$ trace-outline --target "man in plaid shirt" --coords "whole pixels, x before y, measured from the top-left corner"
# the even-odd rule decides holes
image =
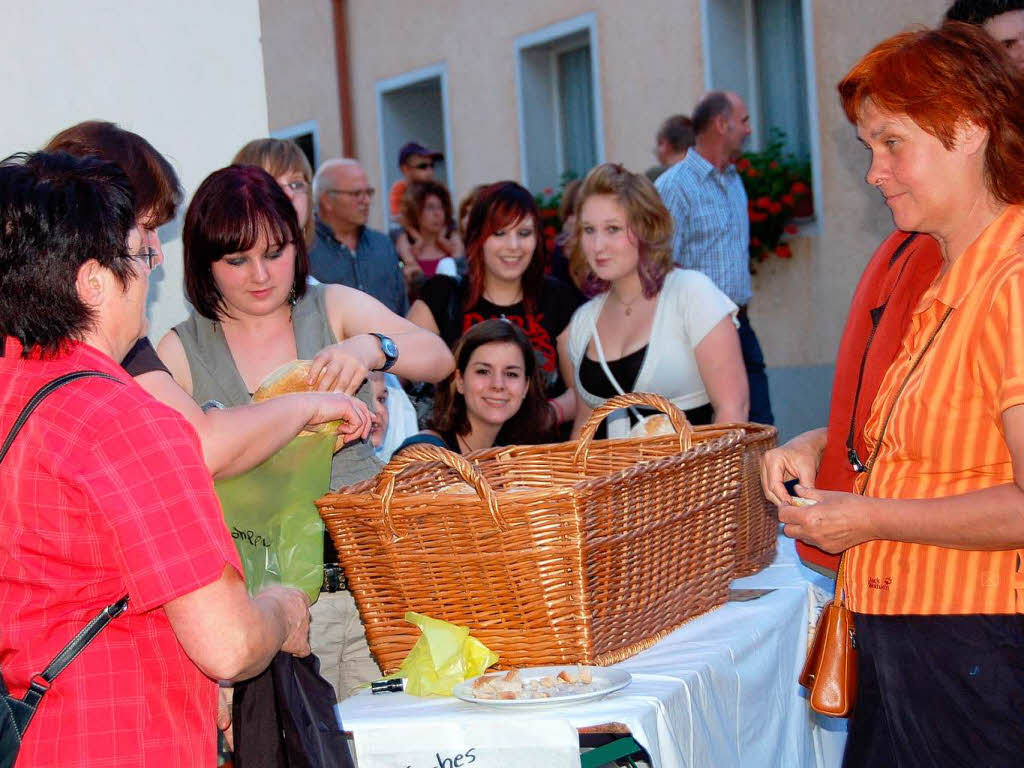
[[[678,266],[703,272],[738,306],[739,333],[750,391],[750,421],[769,424],[774,423],[763,356],[758,340],[750,324],[747,309],[752,293],[749,263],[749,227],[746,192],[734,164],[750,131],[749,116],[742,99],[736,94],[715,91],[706,95],[695,108],[692,119],[696,142],[683,159],[659,176],[655,185],[673,219],[673,257]]]

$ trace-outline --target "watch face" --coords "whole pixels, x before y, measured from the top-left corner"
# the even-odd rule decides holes
[[[396,358],[398,355],[398,349],[396,344],[389,337],[383,336],[381,339],[381,348],[387,358]]]

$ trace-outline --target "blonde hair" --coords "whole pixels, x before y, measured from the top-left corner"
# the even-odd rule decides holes
[[[239,150],[232,160],[231,165],[248,165],[260,167],[276,178],[283,175],[296,172],[300,173],[309,187],[308,193],[310,197],[309,213],[305,222],[300,222],[307,245],[311,243],[313,238],[313,204],[312,189],[313,171],[305,154],[294,141],[286,139],[265,138],[250,141]]]
[[[621,164],[605,163],[597,166],[589,172],[579,189],[574,210],[577,221],[570,244],[570,275],[585,294],[590,296],[607,291],[610,285],[593,274],[583,253],[580,240],[580,213],[588,197],[599,195],[611,195],[624,209],[629,229],[639,241],[639,257],[638,270],[645,297],[651,298],[660,291],[666,276],[674,267],[671,248],[673,231],[672,219],[653,184],[645,175],[629,172]]]

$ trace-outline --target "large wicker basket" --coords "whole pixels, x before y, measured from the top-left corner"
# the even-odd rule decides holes
[[[392,459],[378,478],[324,497],[317,505],[339,551],[365,626],[370,648],[384,672],[396,670],[418,637],[418,630],[403,621],[409,609],[466,626],[510,666],[574,663],[610,664],[639,652],[692,617],[724,602],[733,576],[737,506],[741,497],[742,435],[738,431],[693,433],[677,413],[672,418],[681,435],[672,449],[653,445],[666,440],[636,439],[539,446],[494,449],[464,457],[437,448],[413,446]]]
[[[723,429],[737,429],[743,432],[743,458],[741,504],[737,511],[738,523],[736,554],[735,577],[750,576],[766,567],[775,559],[779,525],[776,507],[763,494],[760,477],[761,459],[766,452],[777,445],[777,431],[774,426],[746,422],[714,425],[714,427],[696,427],[696,434],[707,431],[711,434],[717,434]]]

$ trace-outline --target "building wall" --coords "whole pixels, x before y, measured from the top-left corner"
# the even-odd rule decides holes
[[[226,164],[245,140],[268,133],[260,36],[259,8],[255,0],[228,0],[199,6],[153,0],[134,0],[128,13],[125,4],[116,0],[55,0],[45,3],[5,4],[0,33],[0,71],[4,71],[4,118],[0,123],[0,154],[37,149],[60,130],[85,119],[108,119],[145,137],[172,162],[189,197],[207,173]],[[150,277],[149,313],[152,336],[156,338],[188,314],[183,296],[180,229],[184,206],[177,220],[162,228],[166,260]]]
[[[839,104],[836,85],[861,56],[887,36],[916,25],[935,25],[948,5],[947,0],[872,0],[854,4],[814,0],[812,7],[819,139],[822,211],[808,236],[796,238],[793,243],[794,257],[789,261],[769,260],[759,267],[755,280],[755,299],[751,308],[752,321],[760,336],[769,366],[802,366],[832,363],[851,295],[861,272],[874,249],[892,228],[892,219],[880,195],[863,181],[869,160]]]
[[[556,5],[542,0],[525,0],[506,13],[504,4],[455,0],[440,7],[429,2],[412,8],[402,0],[348,0],[349,30],[358,153],[372,179],[380,179],[375,83],[425,66],[443,64],[447,67],[455,195],[479,182],[520,175],[514,40],[522,34],[592,11],[596,16],[606,158],[640,171],[652,164],[653,136],[662,118],[675,111],[688,111],[704,91],[704,65],[700,0],[564,0]],[[867,159],[838,105],[834,86],[860,55],[885,36],[915,24],[935,24],[941,16],[947,0],[869,0],[855,4],[808,0],[812,17],[816,107],[818,114],[822,213],[793,243],[794,259],[767,262],[758,268],[751,311],[770,365],[777,367],[826,365],[832,361],[850,295],[871,251],[892,225],[881,199],[862,182]]]
[[[457,197],[483,181],[520,177],[515,38],[546,26],[593,11],[597,17],[606,157],[640,169],[652,165],[653,135],[660,120],[677,104],[692,104],[700,96],[702,79],[698,1],[635,0],[627,4],[614,0],[563,0],[556,4],[541,0],[524,0],[515,4],[461,0],[415,4],[397,0],[348,0],[348,25],[354,97],[357,153],[376,185],[382,177],[378,156],[375,87],[377,81],[443,62],[447,67],[452,149],[453,193]],[[643,51],[657,51],[656,65],[640,68]],[[380,210],[374,210],[374,221],[380,221]]]
[[[269,125],[271,131],[277,131],[314,119],[319,129],[320,161],[340,156],[342,147],[332,5],[329,0],[259,0]]]

